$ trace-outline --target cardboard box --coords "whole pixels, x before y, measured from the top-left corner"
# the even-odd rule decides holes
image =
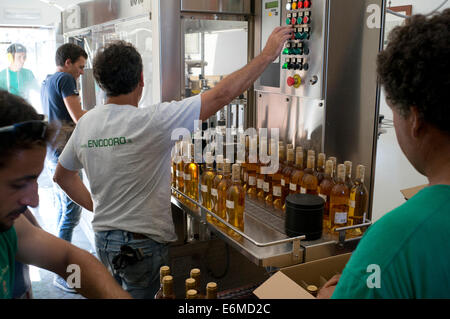
[[[314,285],[320,289],[325,283],[335,275],[342,272],[352,253],[348,253],[293,266],[280,269],[253,292],[259,299],[312,299],[316,298],[305,290],[302,286],[309,285]]]
[[[401,190],[401,192],[405,198],[407,200],[408,200],[418,193],[420,191],[429,185],[420,185],[422,186],[418,186],[411,188],[403,190]]]

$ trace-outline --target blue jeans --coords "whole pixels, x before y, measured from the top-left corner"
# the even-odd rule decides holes
[[[159,273],[160,267],[168,264],[168,244],[159,243],[151,239],[134,239],[130,232],[119,230],[114,230],[110,231],[95,232],[96,252],[101,261],[110,271],[118,283],[136,299],[153,299],[160,286]],[[143,254],[143,260],[139,261],[133,265],[129,265],[122,269],[114,270],[112,259],[120,253],[120,248],[123,244],[135,249],[140,248]]]
[[[71,242],[72,237],[74,228],[79,224],[82,208],[71,200],[61,188],[55,183],[53,183],[53,200],[54,206],[58,213],[57,222],[57,229],[58,237],[67,241]],[[48,170],[49,176],[52,180],[58,163],[52,160],[46,160],[46,166]],[[82,178],[81,172],[79,174]]]

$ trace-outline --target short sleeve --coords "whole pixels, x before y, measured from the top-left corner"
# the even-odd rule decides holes
[[[201,105],[201,95],[197,95],[180,101],[175,101],[168,103],[162,103],[158,105],[154,111],[153,123],[156,123],[163,134],[160,135],[167,138],[169,143],[173,133],[178,131],[179,132],[186,131],[193,132],[195,121],[199,120]]]
[[[62,98],[64,98],[75,95],[78,97],[79,93],[77,89],[76,82],[72,75],[68,74],[69,73],[64,73],[61,77],[58,82],[58,87],[61,93]]]
[[[69,140],[63,150],[59,158],[59,162],[65,169],[73,171],[77,171],[83,168],[83,166],[78,157],[77,152],[76,138],[77,134],[76,134],[78,126],[77,126],[71,136]]]

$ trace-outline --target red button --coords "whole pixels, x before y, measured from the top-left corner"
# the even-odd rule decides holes
[[[311,2],[307,0],[305,0],[304,3],[304,8],[309,8],[311,6]]]
[[[293,86],[295,83],[295,79],[292,77],[288,77],[287,82],[288,86]]]
[[[298,3],[298,7],[299,9],[303,8],[303,1],[299,1]]]
[[[296,18],[292,18],[291,20],[291,24],[294,25],[296,25]]]
[[[310,22],[310,18],[307,16],[306,15],[303,19],[303,23],[306,24],[308,24]]]

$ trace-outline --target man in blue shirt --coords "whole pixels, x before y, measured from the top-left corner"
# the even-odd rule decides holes
[[[68,133],[86,112],[82,110],[76,81],[83,72],[86,61],[88,57],[85,51],[80,47],[70,42],[59,47],[56,53],[56,73],[50,75],[43,81],[41,91],[41,100],[43,111],[48,117],[48,121],[62,127],[67,127]],[[67,241],[71,241],[74,228],[78,225],[81,214],[81,207],[76,204],[54,183],[53,186],[54,203],[58,213],[58,236]],[[53,177],[62,147],[48,150],[46,165],[49,172],[49,176]],[[57,287],[62,289],[67,292],[75,292],[75,290],[71,289],[61,277],[55,277],[54,283]]]

